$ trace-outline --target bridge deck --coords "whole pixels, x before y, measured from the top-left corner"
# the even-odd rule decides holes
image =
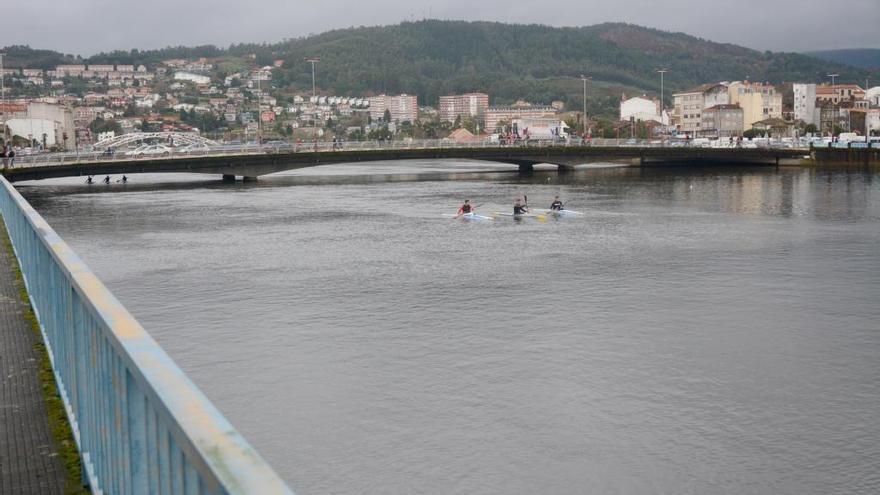
[[[14,256],[7,248],[5,226],[0,222],[0,494],[65,494],[66,473],[51,433],[39,377],[41,352],[34,347],[40,337],[34,333],[25,317],[27,308],[19,295],[20,283],[15,274],[14,267],[16,262]]]

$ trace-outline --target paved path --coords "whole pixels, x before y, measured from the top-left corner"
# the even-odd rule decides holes
[[[39,338],[31,329],[24,316],[26,307],[20,300],[18,282],[12,267],[16,261],[8,251],[5,244],[7,234],[4,225],[0,222],[0,494],[63,494],[66,474],[50,431],[38,374],[40,354],[33,348]]]

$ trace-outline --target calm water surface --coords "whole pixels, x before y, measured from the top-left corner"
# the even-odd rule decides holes
[[[526,180],[507,173],[478,174],[485,164],[412,162],[320,168],[262,178],[258,184],[224,184],[195,175],[135,176],[131,185],[85,186],[79,179],[29,183],[19,188],[242,433],[300,494],[371,493],[850,494],[880,491],[880,175],[761,169],[666,170],[592,169],[563,177],[541,172]],[[468,196],[486,212],[506,210],[518,193],[543,206],[557,193],[585,215],[578,219],[470,224],[441,217]],[[436,173],[453,166],[460,174]]]

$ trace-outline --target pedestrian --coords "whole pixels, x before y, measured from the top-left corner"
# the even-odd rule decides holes
[[[14,168],[14,163],[15,153],[14,149],[11,149],[11,147],[8,154],[10,161],[10,168]]]
[[[3,167],[6,168],[8,163],[7,154],[7,145],[4,144],[2,150],[2,159]]]

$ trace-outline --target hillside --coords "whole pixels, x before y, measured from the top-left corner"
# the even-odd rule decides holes
[[[319,56],[317,83],[322,92],[338,94],[404,93],[417,94],[424,103],[435,104],[439,95],[455,92],[484,91],[491,95],[493,103],[506,103],[521,98],[536,102],[565,101],[573,107],[582,104],[580,73],[593,76],[588,100],[593,111],[614,109],[620,93],[659,92],[658,66],[668,68],[666,98],[674,91],[711,81],[747,78],[778,83],[794,81],[822,81],[830,70],[840,74],[840,81],[862,81],[865,77],[880,78],[880,71],[868,71],[800,54],[761,52],[733,45],[717,43],[680,33],[672,33],[625,24],[614,23],[574,28],[557,28],[540,25],[515,25],[498,23],[426,20],[389,26],[342,29],[273,44],[236,44],[224,49],[212,46],[167,48],[160,50],[110,52],[89,57],[84,62],[153,64],[168,58],[204,56],[218,58],[218,76],[255,62],[266,65],[277,59],[285,60],[281,70],[276,71],[275,85],[303,91],[311,87],[310,69],[303,57]],[[36,65],[22,46],[8,49],[7,66]],[[38,65],[48,66],[74,57],[45,51],[33,52]]]
[[[835,50],[809,52],[806,54],[823,60],[866,69],[872,69],[875,71],[880,71],[880,49],[843,49]]]

